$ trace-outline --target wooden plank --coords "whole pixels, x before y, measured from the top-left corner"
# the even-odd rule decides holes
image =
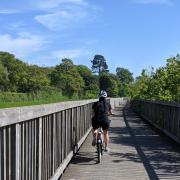
[[[0,179],[3,179],[3,153],[2,149],[4,144],[3,143],[3,137],[2,128],[0,128]]]
[[[37,167],[38,169],[37,163],[38,165],[37,156],[38,145],[37,142],[38,144],[37,137],[38,137],[37,132],[38,132],[37,129],[38,120],[36,119],[34,122],[35,126],[34,124],[34,142],[35,146],[34,151],[35,149],[34,154],[34,178],[35,180],[38,179],[37,172]]]
[[[33,179],[32,178],[32,170],[31,166],[32,162],[32,121],[29,121],[28,124],[28,130],[29,128],[28,132],[29,130],[28,135],[29,138],[27,139],[29,140],[28,147],[28,176],[29,180]]]
[[[6,149],[7,145],[6,131],[6,128],[3,128],[3,136],[4,148],[3,150],[4,154],[4,158],[3,156],[4,164],[3,162],[4,166],[4,174],[3,172],[4,176],[4,180],[7,180],[7,167],[8,169],[7,162],[7,147]]]
[[[0,127],[18,123],[25,121],[27,121],[51,114],[68,109],[78,106],[81,106],[95,101],[97,100],[84,100],[80,101],[72,101],[57,103],[41,105],[28,106],[15,108],[8,108],[0,109]]]
[[[61,155],[60,152],[60,146],[59,148],[60,142],[60,130],[59,126],[60,122],[60,113],[56,113],[55,124],[55,129],[56,133],[55,136],[55,140],[54,145],[55,145],[54,149],[55,147],[54,156],[54,170],[53,174],[54,173],[56,168],[58,167],[58,163],[60,160]]]
[[[61,135],[61,143],[62,141],[61,152],[62,152],[61,155],[62,155],[61,158],[62,156],[61,161],[65,160],[64,159],[65,149],[65,120],[64,111],[62,111],[62,115],[61,118],[62,118],[61,122],[62,122],[61,126],[62,130]]]
[[[51,165],[51,133],[53,130],[51,127],[51,121],[50,123],[51,119],[51,115],[49,115],[48,118],[48,130],[47,128],[48,132],[47,135],[48,133],[48,152],[47,156],[48,156],[47,166],[48,176],[47,176],[49,179],[51,172],[50,173]]]
[[[52,166],[53,164],[52,169],[54,174],[55,170],[55,163],[56,165],[55,160],[56,156],[55,158],[56,152],[56,132],[57,134],[56,129],[56,113],[54,113],[53,116],[53,150],[52,151],[53,155]]]
[[[68,109],[67,112],[67,153],[68,155],[71,150],[71,143],[72,139],[70,138],[71,136],[71,119],[70,121],[71,115],[71,109]]]
[[[62,162],[62,153],[63,155],[62,150],[63,146],[62,142],[63,144],[62,135],[62,130],[63,132],[62,125],[62,112],[60,112],[57,120],[57,125],[58,129],[57,130],[58,134],[57,138],[58,136],[57,143],[57,148],[58,146],[57,154],[58,152],[57,156],[59,157],[56,165],[56,169]]]
[[[48,156],[47,152],[48,154],[47,150],[48,142],[47,143],[48,138],[47,140],[48,136],[48,132],[47,129],[48,123],[47,118],[48,120],[48,116],[46,116],[45,119],[45,126],[44,130],[45,140],[45,155],[44,153],[45,156],[44,157],[45,161],[44,162],[45,166],[44,171],[45,176],[45,180],[47,180],[47,175],[48,171],[47,170],[47,164]]]
[[[76,133],[77,137],[77,143],[79,141],[80,137],[80,131],[79,127],[80,121],[80,107],[77,107],[77,130],[76,128],[77,135]]]
[[[179,131],[180,131],[179,123],[180,119],[180,107],[176,106],[170,106],[171,104],[157,103],[149,101],[133,101],[132,103],[132,107],[136,107],[136,105],[139,105],[140,115],[146,119],[163,132],[167,135],[173,139],[178,142],[180,142],[180,136],[178,132]]]
[[[42,170],[41,174],[42,172],[42,180],[46,179],[45,178],[45,139],[46,141],[45,136],[45,117],[43,117],[42,120],[42,163],[41,161],[42,165],[41,172]]]
[[[127,110],[125,114],[126,118],[122,118],[122,111],[115,111],[116,116],[112,117],[110,132],[110,138],[109,151],[105,153],[102,157],[102,163],[100,164],[97,163],[97,156],[96,149],[91,146],[92,137],[91,133],[86,140],[76,156],[68,166],[61,178],[61,180],[71,180],[69,179],[88,180],[94,179],[101,180],[130,180],[161,179],[173,179],[180,180],[180,170],[179,166],[180,158],[180,147],[168,138],[164,137],[163,138],[161,133],[160,135],[146,123],[141,119],[136,116],[133,112]]]
[[[74,116],[74,122],[73,129],[74,143],[74,155],[77,151],[77,141],[78,143],[77,137],[78,139],[77,134],[77,108],[78,110],[77,106],[75,109],[74,107],[74,114],[73,112]]]
[[[39,132],[39,141],[38,139],[39,143],[39,147],[38,156],[39,157],[38,160],[39,164],[37,165],[39,165],[38,170],[38,180],[41,180],[42,178],[42,117],[40,117],[39,120],[39,130],[38,128]]]
[[[31,120],[33,121],[30,123],[32,123],[31,128],[32,126],[31,131],[31,138],[32,144],[31,159],[31,179],[34,179],[34,170],[35,160],[34,162],[35,158],[35,132],[34,134],[35,130],[35,120]]]
[[[21,178],[21,129],[20,124],[16,124],[16,180],[20,180]]]
[[[73,133],[74,121],[74,108],[72,108],[71,111],[71,119],[70,117],[71,121],[71,131],[70,129],[71,133],[71,148],[74,152],[74,137]]]
[[[16,133],[19,131],[20,134],[16,134],[16,141],[20,138],[20,142],[17,142],[16,148],[13,150],[14,145],[12,142],[14,138],[13,138],[11,130],[13,126],[10,126],[5,137],[6,138],[4,147],[3,148],[3,154],[5,154],[7,159],[4,160],[6,165],[6,173],[7,177],[4,177],[7,179],[12,176],[12,172],[13,168],[11,169],[13,162],[12,155],[16,152],[17,156],[20,160],[15,162],[17,167],[25,171],[22,171],[22,175],[17,171],[15,176],[24,179],[31,179],[36,176],[35,174],[36,156],[38,159],[39,165],[41,173],[36,173],[40,179],[48,179],[51,173],[52,169],[53,162],[55,157],[51,158],[51,154],[54,156],[52,149],[55,148],[52,140],[52,135],[55,136],[51,132],[52,128],[51,115],[45,117],[43,116],[44,123],[40,125],[44,129],[36,135],[36,129],[34,121],[39,121],[33,118],[38,117],[44,113],[47,114],[51,113],[55,110],[63,110],[59,106],[59,104],[55,104],[57,105],[45,106],[27,107],[11,109],[5,109],[3,113],[0,112],[0,120],[0,126],[4,126],[12,123],[18,123],[24,120],[27,122],[22,123],[22,129],[20,126],[16,125]],[[72,150],[72,135],[74,130],[73,127],[72,116],[72,111],[71,107],[76,107],[78,106],[76,115],[77,115],[76,123],[78,125],[76,129],[78,139],[79,141],[86,131],[86,122],[87,124],[86,110],[84,105],[90,102],[94,102],[93,101],[85,101],[75,104],[71,102],[69,103],[64,103],[64,105],[60,104],[63,106],[64,110],[62,114],[62,124],[64,128],[60,134],[62,142],[57,145],[62,147],[61,158],[61,162],[68,155],[70,150]],[[9,117],[16,116],[14,122],[11,118],[10,122],[6,114],[10,113]],[[36,142],[36,138],[39,138],[39,142],[38,147]],[[5,119],[7,120],[6,124],[2,124]],[[40,153],[36,154],[37,147],[39,152]],[[23,133],[21,134],[21,128]],[[4,152],[6,149],[6,155]],[[62,128],[62,126],[59,127]]]
[[[21,173],[22,175],[22,179],[25,179],[25,123],[22,123],[22,143],[21,147],[22,155],[21,163],[22,165],[22,169]]]
[[[45,142],[44,140],[45,144],[44,147],[45,151],[44,156],[44,179],[46,180],[47,178],[47,115],[45,118],[45,123],[44,121],[45,126],[44,128],[44,132]]]
[[[8,143],[7,147],[9,148],[7,148],[8,154],[8,171],[7,176],[10,180],[11,176],[11,170],[12,172],[11,165],[11,161],[12,163],[11,156],[11,128],[9,125],[7,131],[8,129]]]
[[[74,121],[75,117],[74,116],[74,108],[72,108],[71,111],[71,148],[73,151],[73,153],[75,153],[74,150]]]
[[[144,116],[142,116],[143,118],[155,127],[168,136],[178,143],[180,143],[180,138],[179,138],[175,136],[171,133],[165,129],[162,128],[155,123],[151,121],[148,117]]]
[[[28,122],[26,122],[25,125],[26,134],[25,139],[25,145],[26,149],[25,154],[25,178],[28,180],[29,176],[29,166],[28,168],[29,162],[28,164],[29,158],[29,133]]]
[[[58,168],[56,170],[54,174],[49,180],[58,180],[61,175],[69,163],[73,156],[73,152],[71,152],[63,162],[61,166]]]
[[[58,180],[61,175],[62,174],[69,163],[73,156],[73,151],[71,151],[61,165],[56,171],[55,174],[48,180]],[[90,128],[85,135],[83,137],[78,143],[78,147],[80,148],[80,147],[87,137],[91,130]]]
[[[65,147],[64,160],[68,154],[68,148],[67,144],[68,144],[67,140],[67,136],[68,132],[66,131],[68,131],[67,127],[68,115],[68,110],[65,110]]]
[[[50,116],[52,115],[48,115],[47,128],[47,180],[49,178],[50,172],[50,144],[51,146],[50,138],[51,134],[50,129]]]

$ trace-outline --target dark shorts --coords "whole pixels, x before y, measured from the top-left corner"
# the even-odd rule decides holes
[[[101,126],[103,130],[109,130],[110,125],[110,121],[108,119],[108,121],[94,122],[92,120],[92,125],[93,129],[97,129]]]

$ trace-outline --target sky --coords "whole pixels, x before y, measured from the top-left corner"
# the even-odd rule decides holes
[[[111,73],[115,73],[117,67],[121,67],[129,69],[135,77],[140,75],[142,69],[152,67],[157,68],[166,65],[166,59],[180,53],[180,0],[0,0],[0,51],[6,51],[14,54],[18,58],[29,64],[36,64],[40,66],[54,66],[59,64],[63,58],[71,58],[76,65],[83,64],[91,68],[91,61],[96,53],[104,56]]]

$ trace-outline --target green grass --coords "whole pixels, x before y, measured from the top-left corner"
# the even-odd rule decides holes
[[[46,104],[55,103],[67,101],[81,100],[84,99],[91,99],[96,98],[95,95],[88,93],[90,94],[87,94],[83,97],[79,97],[76,95],[75,94],[72,98],[62,95],[62,93],[57,91],[39,91],[38,94],[34,95],[30,93],[25,93],[7,92],[0,92],[0,108],[20,107],[24,106],[28,106]]]
[[[0,102],[0,108],[6,108],[15,107],[28,106],[37,105],[46,104],[55,103],[67,101],[79,100],[75,98],[74,99],[70,99],[65,97],[61,99],[46,99],[42,100],[44,99],[31,101],[14,102]]]
[[[60,102],[74,100],[78,100],[78,97],[69,98],[56,93],[50,94],[42,94],[36,98],[32,98],[32,97],[26,94],[11,93],[13,94],[8,93],[9,96],[6,95],[8,94],[1,94],[0,103],[0,108],[5,108],[16,107],[27,106],[36,105],[47,104]]]
[[[26,106],[37,105],[44,104],[55,103],[59,102],[68,101],[68,99],[62,99],[60,100],[42,100],[30,101],[14,102],[0,102],[0,108],[4,108],[17,107]]]

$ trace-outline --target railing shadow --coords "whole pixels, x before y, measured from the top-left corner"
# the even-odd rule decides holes
[[[76,155],[76,157],[75,155],[71,161],[71,165],[72,164],[84,165],[82,166],[86,165],[88,166],[90,165],[94,165],[98,163],[96,159],[98,159],[95,157],[97,157],[96,153],[90,152],[89,153],[85,152],[78,152]]]
[[[132,112],[129,108],[125,107],[124,109],[120,109],[123,113],[124,120],[126,127],[111,127],[110,133],[112,133],[116,136],[111,137],[111,143],[122,144],[128,146],[132,146],[136,148],[137,153],[131,153],[127,152],[123,153],[113,152],[110,153],[111,156],[117,157],[117,160],[114,160],[115,163],[119,163],[123,161],[128,160],[136,162],[143,163],[150,180],[155,180],[159,179],[157,172],[160,173],[165,174],[170,177],[174,175],[173,172],[180,176],[180,165],[179,167],[180,159],[180,149],[177,145],[177,143],[173,142],[168,138],[163,135],[158,133],[155,129],[151,127]]]

